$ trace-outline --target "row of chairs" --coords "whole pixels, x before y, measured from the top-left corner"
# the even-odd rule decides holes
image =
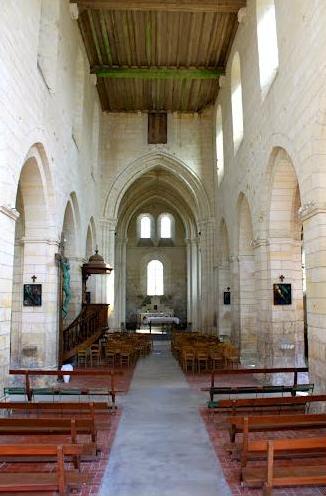
[[[134,365],[140,356],[145,356],[151,352],[152,346],[152,342],[150,336],[138,334],[131,334],[124,332],[111,332],[102,337],[98,343],[88,348],[80,349],[77,355],[77,363],[79,368],[90,367],[100,367],[104,366],[109,368],[124,367],[128,368]]]
[[[198,333],[176,333],[172,337],[171,346],[172,352],[185,372],[191,371],[193,374],[217,369],[218,368],[235,367],[239,365],[240,361],[239,352],[237,348],[230,343],[221,343],[217,336],[204,336]]]

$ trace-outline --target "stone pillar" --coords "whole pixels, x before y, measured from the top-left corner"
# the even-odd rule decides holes
[[[192,323],[193,319],[192,312],[193,312],[192,303],[192,287],[193,283],[191,274],[192,260],[192,252],[191,239],[188,238],[184,241],[186,241],[186,245],[187,267],[187,323]]]
[[[201,268],[201,311],[202,309],[201,320],[202,330],[211,330],[214,325],[216,293],[216,290],[214,282],[214,234],[214,219],[209,219],[200,222],[199,227],[200,232]]]
[[[306,270],[307,286],[306,291],[307,305],[308,341],[310,379],[315,385],[315,391],[324,391],[326,382],[326,204],[318,204],[314,202],[303,205],[299,211],[303,225],[305,254],[306,258]]]
[[[113,270],[109,276],[102,278],[101,287],[102,303],[107,303],[110,305],[109,310],[109,324],[111,328],[120,328],[119,315],[116,315],[115,307],[115,303],[117,296],[115,293],[115,276],[116,278],[115,269],[115,244],[117,219],[101,219],[100,223],[101,231],[101,244],[100,249],[104,258],[105,262],[110,264],[113,268]]]
[[[126,267],[127,263],[126,252],[128,239],[126,238],[116,237],[115,272],[116,275],[115,280],[115,308],[114,312],[115,316],[115,322],[118,324],[117,327],[120,328],[121,324],[125,324],[126,320]]]
[[[231,301],[232,321],[231,336],[231,340],[234,345],[240,349],[241,345],[240,326],[240,299],[239,276],[239,257],[232,255],[229,257],[230,273]]]
[[[258,303],[256,306],[257,322],[257,366],[266,367],[271,367],[273,363],[273,345],[271,319],[272,294],[270,281],[268,256],[269,252],[269,240],[262,237],[258,237],[251,242],[255,255],[255,268],[256,266],[255,278],[256,296]]]
[[[230,266],[229,261],[220,262],[217,268],[218,274],[217,282],[218,292],[217,302],[218,308],[218,335],[226,335],[231,337],[232,325],[232,292],[231,295],[231,305],[224,305],[224,293],[229,286],[231,291],[231,281]]]
[[[58,251],[59,241],[53,240],[28,239],[23,237],[19,242],[21,246],[21,274],[15,282],[15,301],[13,306],[15,319],[11,344],[12,359],[10,364],[14,367],[18,366],[25,367],[48,367],[53,368],[57,365],[58,349],[58,284],[57,267],[54,254]],[[23,306],[23,290],[24,284],[32,284],[32,276],[36,276],[35,284],[42,284],[42,306]]]
[[[11,321],[12,293],[13,275],[14,248],[15,238],[15,224],[20,214],[16,209],[5,206],[0,206],[0,390],[2,391],[4,385],[8,384],[8,373],[10,361],[10,343]]]
[[[269,253],[270,259],[271,297],[271,325],[270,334],[272,337],[272,346],[270,349],[273,355],[272,365],[275,367],[282,366],[304,366],[304,331],[303,308],[302,274],[301,253],[301,241],[283,237],[282,238],[272,237],[270,241]],[[292,287],[292,305],[273,305],[273,284],[281,283],[284,275],[284,283],[289,283]]]

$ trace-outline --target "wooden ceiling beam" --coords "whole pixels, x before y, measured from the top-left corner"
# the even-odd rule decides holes
[[[246,0],[70,0],[70,3],[77,3],[78,6],[88,9],[111,10],[124,10],[147,11],[158,11],[181,12],[202,12],[225,13],[237,13],[241,8],[246,6]]]
[[[220,75],[224,74],[224,68],[185,68],[163,67],[153,67],[143,68],[137,67],[130,68],[116,67],[114,68],[106,66],[93,66],[91,69],[91,73],[95,74],[99,77],[113,79],[131,79],[154,80],[192,80],[196,79],[205,80],[214,80],[218,79]]]

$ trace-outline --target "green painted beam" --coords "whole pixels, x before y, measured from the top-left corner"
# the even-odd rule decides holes
[[[207,68],[179,68],[165,67],[131,68],[100,66],[93,66],[91,69],[91,73],[93,73],[100,77],[112,79],[132,79],[155,80],[192,80],[196,79],[205,80],[215,80],[219,78],[219,76],[224,74],[224,69],[220,68],[215,69]]]

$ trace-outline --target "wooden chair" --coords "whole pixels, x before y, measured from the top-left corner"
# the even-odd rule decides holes
[[[195,357],[195,352],[192,350],[187,350],[187,349],[183,351],[183,361],[182,359],[183,365],[183,369],[186,373],[189,369],[189,366],[193,374],[194,374],[196,368]]]
[[[196,354],[197,370],[199,373],[203,371],[207,371],[208,369],[208,367],[209,355],[207,350],[203,348],[204,349],[198,349],[196,350]]]
[[[77,357],[77,362],[78,368],[86,368],[88,364],[88,354],[87,350],[83,349],[84,350],[78,350]]]
[[[92,345],[90,349],[90,365],[92,368],[95,367],[99,367],[101,363],[101,355],[99,345]]]
[[[211,366],[213,370],[217,369],[218,368],[224,368],[225,364],[225,359],[222,347],[218,346],[219,347],[212,347],[210,350],[210,354]]]

